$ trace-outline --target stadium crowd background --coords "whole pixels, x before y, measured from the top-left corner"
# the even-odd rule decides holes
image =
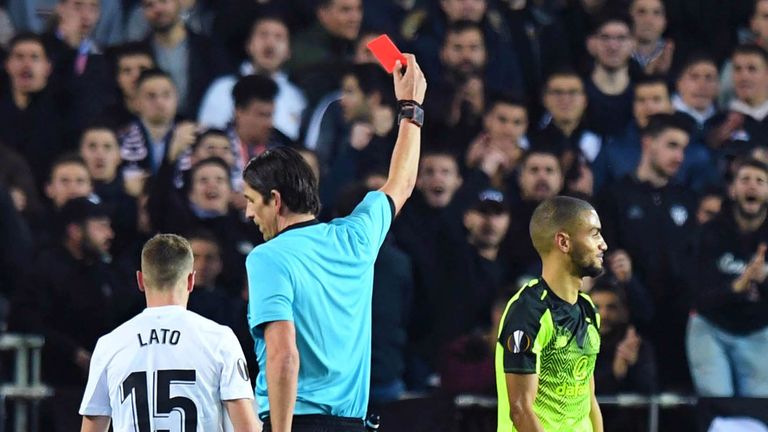
[[[540,201],[558,194],[576,195],[597,205],[609,250],[606,275],[588,283],[603,316],[603,343],[596,372],[597,394],[694,392],[691,374],[699,373],[707,396],[768,396],[765,382],[768,366],[749,370],[750,359],[733,358],[731,366],[715,366],[723,376],[736,376],[736,387],[706,386],[713,372],[688,366],[685,331],[692,311],[702,311],[687,337],[693,346],[719,349],[706,338],[725,336],[759,357],[767,355],[768,304],[758,243],[768,241],[764,220],[768,189],[764,164],[768,157],[768,0],[366,0],[1,0],[0,5],[0,265],[0,330],[44,334],[43,379],[57,391],[42,413],[53,431],[58,418],[75,416],[96,339],[140,310],[143,301],[134,280],[142,244],[156,232],[180,233],[192,241],[198,284],[190,299],[190,309],[236,330],[252,367],[256,366],[246,320],[245,255],[262,240],[256,227],[244,218],[241,171],[247,159],[277,145],[299,148],[320,179],[323,219],[348,214],[368,189],[381,187],[394,143],[396,108],[391,81],[364,46],[375,36],[387,32],[403,51],[415,53],[429,81],[421,165],[416,193],[399,216],[376,262],[373,307],[372,403],[382,404],[409,394],[494,394],[493,352],[495,326],[505,302],[541,268],[527,232],[530,215]],[[721,235],[738,212],[758,214],[750,235]],[[722,294],[747,269],[761,275],[741,288],[737,300]],[[750,176],[738,189],[738,162],[747,158]]]

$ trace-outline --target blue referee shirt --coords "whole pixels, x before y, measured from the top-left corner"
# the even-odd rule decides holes
[[[294,415],[317,414],[362,418],[366,415],[369,393],[371,353],[371,307],[374,263],[394,217],[394,203],[383,191],[369,192],[349,216],[324,223],[313,221],[291,226],[269,241],[256,247],[249,255],[246,262],[249,286],[248,318],[260,371],[256,379],[256,394],[261,419],[269,414],[266,377],[266,347],[263,328],[265,323],[280,320],[293,321],[296,331],[296,341],[300,359],[297,398]]]

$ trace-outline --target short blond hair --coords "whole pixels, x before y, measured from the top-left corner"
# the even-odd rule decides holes
[[[182,279],[186,278],[193,269],[193,253],[189,242],[183,237],[173,234],[158,234],[145,243],[141,255],[141,270],[143,274],[145,286],[150,289],[161,290],[171,289]]]

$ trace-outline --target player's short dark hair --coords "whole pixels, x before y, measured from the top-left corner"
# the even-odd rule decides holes
[[[733,58],[737,55],[754,55],[760,57],[765,65],[768,65],[768,51],[764,48],[756,44],[751,43],[737,45],[734,49],[731,58]]]
[[[751,168],[759,170],[763,172],[768,176],[768,164],[765,163],[755,158],[751,157],[747,157],[739,159],[735,162],[734,176],[734,180],[738,174],[741,169],[746,168]]]
[[[77,151],[69,151],[57,157],[51,165],[48,175],[49,181],[53,180],[53,173],[60,167],[64,165],[79,165],[84,168],[90,177],[90,172],[84,160]]]
[[[145,81],[156,78],[163,78],[169,81],[175,88],[175,84],[170,74],[163,70],[159,68],[153,68],[142,71],[137,79],[136,84],[136,88],[139,88]]]
[[[318,215],[320,208],[318,182],[311,169],[300,153],[292,148],[283,146],[267,150],[250,161],[243,172],[243,178],[246,184],[262,195],[265,203],[272,199],[271,194],[272,190],[278,191],[286,207],[293,213],[308,213]]]
[[[32,32],[24,31],[18,33],[11,38],[8,43],[7,48],[7,52],[9,53],[13,51],[18,44],[30,42],[39,44],[41,46],[46,58],[46,59],[50,59],[49,52],[49,48],[46,44],[43,38],[39,35]]]
[[[232,89],[232,95],[234,102],[236,108],[242,109],[246,107],[253,101],[268,102],[273,102],[278,92],[278,87],[274,80],[269,77],[259,74],[254,74],[241,77]]]
[[[174,234],[157,234],[144,244],[141,254],[141,270],[143,274],[144,282],[147,288],[161,291],[172,289],[181,279],[186,277],[193,270],[193,256],[190,244],[185,238]]]
[[[686,134],[690,134],[690,124],[680,117],[670,114],[664,113],[660,113],[649,116],[647,126],[641,130],[641,137],[657,137],[669,129],[675,129],[684,131]]]
[[[559,231],[573,232],[580,220],[581,215],[585,212],[594,210],[593,206],[584,200],[565,196],[557,196],[544,201],[536,207],[530,221],[529,228],[530,237],[536,250],[542,257],[552,249],[554,235]]]

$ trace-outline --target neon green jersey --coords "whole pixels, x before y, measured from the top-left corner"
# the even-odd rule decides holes
[[[495,354],[496,381],[498,398],[498,432],[517,431],[511,422],[505,374],[538,374],[539,383],[533,409],[546,432],[592,432],[589,416],[591,405],[590,381],[594,371],[596,357],[600,347],[599,324],[600,319],[595,307],[587,295],[580,294],[576,304],[571,304],[557,297],[542,279],[534,279],[516,294],[507,305],[501,320]]]

